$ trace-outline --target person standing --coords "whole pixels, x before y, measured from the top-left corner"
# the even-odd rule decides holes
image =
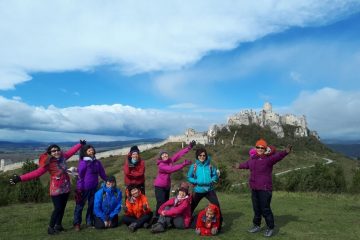
[[[125,160],[124,167],[123,165],[125,187],[126,186],[127,188],[129,185],[133,185],[137,187],[144,195],[145,193],[145,164],[143,160],[141,159],[140,155],[140,151],[138,147],[136,146],[132,146]]]
[[[196,162],[190,166],[187,176],[188,182],[194,185],[193,192],[191,207],[192,214],[203,197],[207,198],[209,202],[218,206],[220,214],[220,227],[221,229],[222,218],[219,201],[214,188],[214,184],[218,183],[219,177],[217,172],[217,168],[212,165],[210,156],[208,156],[206,149],[202,148],[196,149]]]
[[[251,196],[254,214],[253,221],[253,226],[248,231],[251,233],[255,233],[260,231],[261,219],[263,216],[267,225],[267,228],[264,234],[265,237],[271,237],[274,232],[274,216],[270,206],[272,197],[272,176],[273,166],[289,154],[293,148],[289,144],[284,151],[277,151],[272,154],[266,154],[266,150],[268,146],[267,142],[261,138],[255,143],[256,154],[250,156],[250,157],[246,162],[242,163],[236,164],[235,168],[240,169],[249,169],[250,171],[249,183],[251,190]]]
[[[10,180],[10,184],[15,184],[19,182],[29,181],[33,179],[38,178],[47,172],[49,172],[50,176],[49,192],[54,206],[54,209],[51,216],[48,228],[48,234],[52,235],[65,230],[62,225],[62,220],[67,203],[70,191],[70,179],[67,170],[66,160],[75,154],[81,147],[81,146],[86,144],[86,140],[80,140],[80,143],[73,146],[72,148],[65,152],[62,152],[59,146],[55,144],[50,145],[47,149],[45,153],[41,154],[39,158],[39,167],[35,170],[31,172],[24,174],[20,176],[14,175]]]
[[[88,203],[88,207],[86,213],[86,224],[90,227],[94,225],[94,216],[93,212],[94,206],[94,197],[97,190],[98,185],[98,181],[99,175],[105,182],[107,178],[105,171],[101,162],[97,160],[95,155],[96,153],[95,148],[91,145],[85,145],[81,148],[80,153],[78,167],[78,175],[77,188],[75,194],[75,200],[76,204],[74,212],[74,219],[73,223],[75,231],[80,231],[81,227],[82,219],[82,211],[87,201]]]

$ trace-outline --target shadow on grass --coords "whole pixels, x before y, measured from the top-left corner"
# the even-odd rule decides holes
[[[223,232],[226,232],[231,230],[233,225],[234,221],[242,217],[244,214],[240,212],[226,212],[228,213],[223,213],[223,219],[224,225],[222,229]]]
[[[278,228],[284,227],[285,226],[290,222],[297,222],[299,221],[299,217],[298,216],[290,215],[277,215],[279,216],[275,216],[275,223]]]

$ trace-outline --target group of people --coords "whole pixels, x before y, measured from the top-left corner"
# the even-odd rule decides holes
[[[80,140],[80,142],[64,153],[59,146],[54,144],[49,146],[44,154],[40,155],[38,169],[20,176],[16,175],[9,180],[11,184],[31,180],[39,177],[49,171],[50,176],[50,194],[54,207],[48,227],[48,235],[56,234],[64,230],[62,220],[70,191],[70,179],[67,167],[66,160],[80,150],[77,171],[77,181],[75,193],[75,206],[73,223],[75,231],[80,231],[82,222],[82,212],[87,202],[88,205],[85,220],[87,226],[94,227],[100,229],[117,227],[119,223],[119,214],[122,208],[125,213],[121,221],[133,232],[140,228],[151,228],[151,233],[158,233],[163,232],[170,228],[184,229],[192,227],[197,234],[205,236],[217,235],[221,228],[223,220],[219,201],[214,186],[219,180],[219,170],[211,164],[211,158],[204,147],[197,148],[195,155],[196,159],[194,163],[187,159],[180,163],[176,163],[196,145],[195,140],[172,156],[166,151],[161,151],[156,162],[158,168],[157,175],[154,181],[154,189],[156,201],[156,208],[153,214],[145,193],[145,164],[140,155],[140,149],[136,146],[131,147],[123,167],[125,187],[125,202],[122,206],[122,192],[117,186],[115,176],[107,176],[101,161],[96,158],[95,148],[84,140]],[[283,151],[277,151],[274,147],[268,146],[265,140],[262,139],[256,142],[255,149],[250,150],[250,157],[246,162],[233,166],[238,169],[247,169],[251,171],[249,181],[252,192],[252,201],[254,212],[253,227],[248,231],[253,233],[260,232],[261,217],[264,217],[268,228],[265,232],[265,236],[273,236],[274,218],[270,207],[272,192],[272,181],[271,177],[273,165],[285,157],[292,150],[290,145]],[[174,197],[170,198],[171,186],[171,174],[180,170],[190,165],[186,180],[180,184]],[[205,197],[209,202],[205,209],[194,216],[194,212],[199,203]],[[104,181],[98,190],[99,177]],[[190,183],[192,187],[192,194],[190,190]]]

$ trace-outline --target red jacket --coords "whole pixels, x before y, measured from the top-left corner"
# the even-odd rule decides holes
[[[207,223],[206,220],[206,211],[208,207],[201,211],[199,213],[196,224],[196,229],[199,229],[200,231],[200,235],[205,236],[211,236],[211,230],[212,228],[216,228],[219,229],[220,223],[220,213],[219,209],[216,205],[212,204],[211,203],[212,207],[216,208],[215,215],[211,222]]]
[[[39,162],[39,168],[33,171],[20,176],[21,181],[29,181],[39,177],[48,171],[50,175],[50,180],[49,191],[51,196],[54,196],[70,192],[70,179],[68,173],[66,172],[67,168],[66,164],[66,160],[76,153],[81,147],[81,144],[77,144],[67,151],[62,153],[61,157],[58,159],[52,157],[46,153],[40,155]]]
[[[184,224],[185,228],[189,228],[191,221],[191,196],[188,196],[188,197],[179,201],[175,204],[175,201],[176,197],[170,199],[160,206],[158,212],[160,215],[162,211],[165,211],[165,216],[173,217],[182,216],[184,220]],[[163,210],[167,207],[171,207],[170,208],[169,210]]]
[[[145,182],[145,164],[143,160],[139,157],[138,161],[136,165],[129,164],[131,157],[130,153],[129,153],[125,160],[125,163],[123,167],[124,173],[124,177],[125,185],[127,186],[132,184],[137,185],[146,183]]]

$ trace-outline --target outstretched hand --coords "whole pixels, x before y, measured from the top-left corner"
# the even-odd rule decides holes
[[[196,144],[196,141],[194,140],[192,140],[189,145],[192,149]]]
[[[80,139],[79,143],[82,145],[86,145],[86,140],[84,139]]]
[[[240,163],[237,163],[231,167],[235,168],[233,169],[239,169],[240,167]]]
[[[18,175],[14,174],[12,178],[9,179],[9,181],[11,185],[15,185],[17,183],[21,181],[21,179]]]
[[[286,152],[289,153],[292,151],[292,147],[294,147],[290,144],[289,143],[285,149]]]
[[[192,163],[190,160],[186,159],[185,159],[183,163],[185,166],[193,164]]]

